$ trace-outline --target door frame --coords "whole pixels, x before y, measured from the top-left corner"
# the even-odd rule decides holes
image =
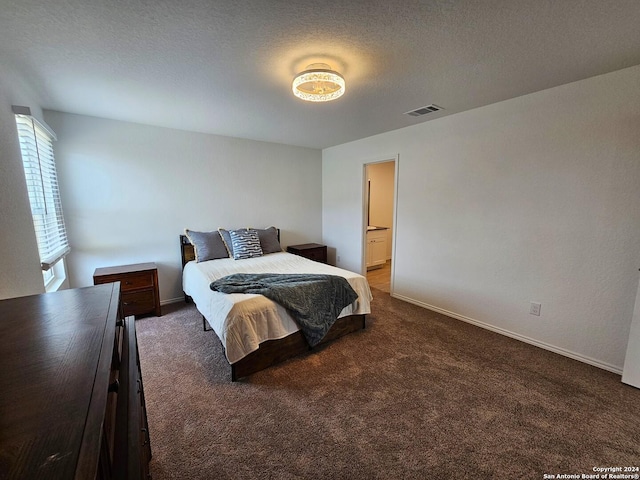
[[[621,381],[626,384],[640,388],[640,281],[639,281],[629,334]]]
[[[399,169],[399,154],[393,155],[386,155],[371,159],[363,162],[362,171],[362,192],[361,237],[362,256],[361,257],[361,274],[366,277],[367,272],[366,265],[367,243],[367,224],[368,220],[367,216],[368,210],[368,188],[367,167],[371,165],[383,163],[394,162],[394,182],[392,232],[391,239],[392,244],[391,251],[391,262],[390,294],[393,294],[394,288],[394,283],[396,259],[397,212],[398,199]]]

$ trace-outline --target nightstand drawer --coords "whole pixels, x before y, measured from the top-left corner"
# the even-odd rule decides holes
[[[120,281],[121,283],[121,291],[124,292],[144,288],[150,288],[154,286],[154,274],[153,270],[148,272],[128,273],[124,274],[104,275],[98,278],[94,277],[94,284],[110,283]]]
[[[304,252],[304,256],[309,259],[320,262],[326,262],[326,250],[323,248],[316,248],[318,249],[307,250]]]
[[[323,263],[327,263],[327,248],[325,245],[314,243],[308,243],[310,244],[292,245],[287,247],[287,252],[295,254],[306,258],[315,261]]]
[[[124,292],[141,288],[149,287],[153,287],[154,283],[154,279],[153,272],[141,272],[143,273],[128,274],[122,277],[121,282],[121,290]]]
[[[124,316],[139,315],[154,310],[155,306],[155,299],[153,290],[144,290],[146,291],[128,292],[129,293],[123,292],[121,295],[121,299]]]

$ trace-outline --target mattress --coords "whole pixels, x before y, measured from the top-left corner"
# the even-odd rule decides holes
[[[183,271],[183,291],[193,299],[198,309],[221,340],[229,363],[234,363],[259,348],[260,343],[269,340],[280,339],[299,330],[296,322],[283,307],[261,295],[251,294],[226,294],[213,291],[208,287],[212,281],[235,273],[300,273],[337,275],[345,278],[358,295],[358,299],[341,311],[339,318],[354,314],[369,314],[372,295],[366,278],[359,274],[328,265],[312,261],[290,253],[278,252],[255,258],[239,260],[228,258],[207,261],[198,263],[191,261],[186,264]]]

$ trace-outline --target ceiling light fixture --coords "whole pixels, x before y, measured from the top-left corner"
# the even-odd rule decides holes
[[[292,88],[294,95],[306,101],[319,102],[325,102],[337,99],[343,95],[345,91],[345,80],[340,74],[332,70],[329,65],[320,63],[310,65],[296,76],[293,81]]]

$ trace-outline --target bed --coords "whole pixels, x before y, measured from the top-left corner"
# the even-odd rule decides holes
[[[349,333],[365,328],[366,314],[370,313],[371,292],[365,276],[288,253],[279,251],[248,259],[221,258],[197,262],[194,248],[186,235],[180,235],[183,270],[183,289],[186,301],[193,301],[203,318],[203,329],[215,331],[222,344],[231,369],[231,380],[235,381],[309,350],[309,346],[294,320],[285,308],[262,295],[248,294],[226,294],[210,290],[211,282],[235,273],[303,273],[336,275],[344,277],[358,295],[358,299],[341,311],[336,321],[321,342],[325,343]]]

